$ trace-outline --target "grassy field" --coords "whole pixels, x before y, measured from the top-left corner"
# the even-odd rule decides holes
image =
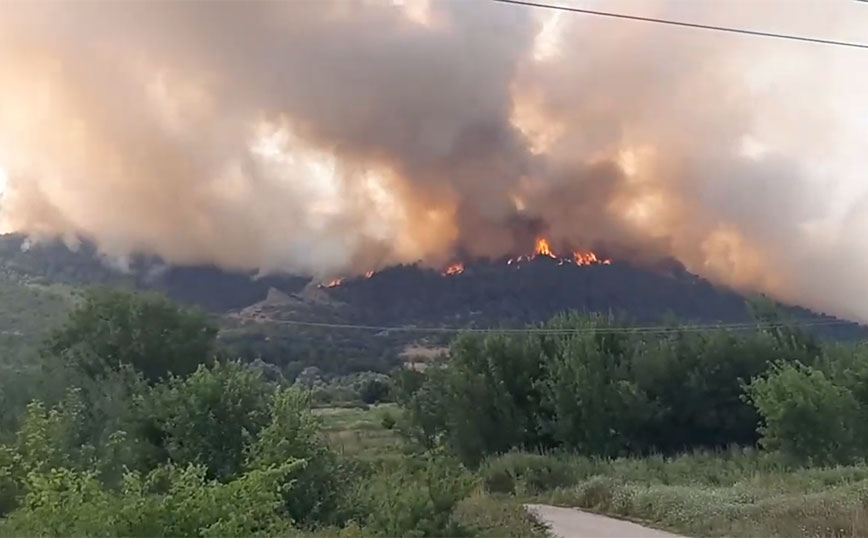
[[[321,408],[314,411],[322,421],[323,429],[333,447],[347,455],[366,461],[379,461],[402,457],[403,449],[403,442],[397,431],[384,427],[383,420],[386,416],[399,417],[400,410],[394,404],[384,404],[366,409],[358,408]]]

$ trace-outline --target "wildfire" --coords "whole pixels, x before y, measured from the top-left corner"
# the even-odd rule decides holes
[[[443,276],[452,276],[460,274],[464,272],[464,263],[458,262],[447,267],[443,272]]]
[[[519,256],[506,260],[507,265],[520,269],[522,262],[530,262],[540,257],[546,257],[556,261],[558,266],[569,265],[581,266],[608,265],[612,263],[610,259],[600,257],[592,251],[574,251],[570,257],[561,257],[552,251],[549,241],[544,238],[537,238],[533,254]],[[455,262],[444,268],[442,272],[442,276],[454,276],[464,273],[466,265],[462,262]],[[319,288],[332,288],[340,286],[345,283],[345,278],[335,278],[328,282],[320,284]],[[368,279],[374,276],[375,271],[370,270],[364,273],[364,278]]]
[[[578,251],[573,253],[573,259],[576,265],[583,266],[600,264],[605,265],[611,265],[611,259],[600,259],[594,252],[584,252]]]
[[[560,257],[552,251],[549,241],[544,238],[539,238],[536,242],[534,253],[530,255],[522,255],[507,260],[507,265],[515,265],[518,269],[521,261],[530,261],[535,259],[539,256],[543,256],[548,257],[557,261],[559,266],[567,264],[574,264],[578,266],[603,265],[611,265],[611,259],[600,258],[596,253],[589,251],[577,251],[572,253],[572,257]]]
[[[545,238],[539,238],[536,243],[535,254],[533,255],[547,256],[554,259],[558,257],[552,252],[549,243]]]

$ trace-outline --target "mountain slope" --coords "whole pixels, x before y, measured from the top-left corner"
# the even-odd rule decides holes
[[[21,236],[0,236],[0,273],[6,283],[79,286],[99,283],[163,291],[177,301],[200,306],[220,315],[223,330],[220,335],[228,348],[245,357],[258,356],[295,370],[314,363],[329,371],[342,372],[369,369],[383,370],[393,366],[407,346],[427,348],[443,346],[455,333],[415,331],[408,328],[517,327],[539,323],[563,311],[610,313],[640,326],[668,322],[712,324],[741,323],[753,320],[744,296],[688,273],[677,264],[648,269],[621,262],[579,266],[544,257],[507,265],[506,260],[469,262],[460,273],[449,276],[418,266],[395,266],[366,277],[351,278],[334,287],[324,287],[302,277],[284,275],[255,278],[251,274],[227,272],[213,267],[172,267],[155,258],[137,257],[122,271],[100,260],[91,246],[83,245],[74,252],[58,242],[29,248]],[[868,337],[868,329],[797,307],[782,307],[785,315],[827,338],[850,340]],[[309,326],[306,324],[365,325],[368,329]]]

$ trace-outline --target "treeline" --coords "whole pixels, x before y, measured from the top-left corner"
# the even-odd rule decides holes
[[[446,363],[422,372],[406,371],[397,376],[396,395],[407,411],[406,432],[425,446],[446,445],[467,464],[478,464],[485,456],[516,450],[561,450],[602,457],[679,453],[696,449],[759,445],[799,464],[848,463],[862,458],[868,443],[868,349],[863,345],[829,345],[785,323],[767,304],[755,304],[756,327],[749,330],[699,330],[674,326],[654,332],[640,332],[607,317],[561,316],[546,324],[545,328],[561,330],[563,334],[466,334],[453,343]]]
[[[269,378],[265,368],[222,357],[206,315],[182,309],[160,296],[108,291],[88,294],[64,325],[53,331],[33,360],[34,370],[5,369],[0,384],[4,403],[0,436],[0,536],[45,536],[445,536],[472,535],[455,517],[456,506],[474,487],[473,477],[449,455],[435,452],[396,458],[388,466],[358,461],[336,452],[326,441],[310,402],[312,391]],[[358,379],[359,390],[369,390],[373,399],[381,395],[380,378]]]

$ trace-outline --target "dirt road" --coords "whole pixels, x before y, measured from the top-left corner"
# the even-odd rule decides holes
[[[543,523],[548,525],[552,534],[558,538],[683,538],[666,532],[648,528],[629,522],[568,508],[545,505],[526,505],[527,509],[532,513]]]

